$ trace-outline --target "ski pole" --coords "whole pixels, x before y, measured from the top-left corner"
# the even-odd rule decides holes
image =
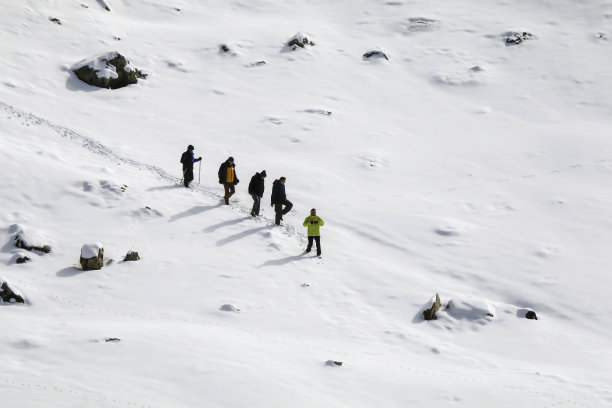
[[[201,168],[201,159],[199,162],[199,174],[198,181],[198,185],[200,184]]]

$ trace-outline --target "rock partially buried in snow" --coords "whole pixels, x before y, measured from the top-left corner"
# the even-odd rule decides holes
[[[80,259],[80,263],[83,270],[100,270],[103,266],[103,257],[104,251],[103,247],[101,243],[97,243],[93,244],[86,244],[82,246]]]
[[[225,304],[220,307],[220,311],[233,312],[237,313],[240,312],[240,309],[236,308],[234,305],[230,304]]]
[[[481,321],[490,320],[490,318],[494,317],[495,311],[493,307],[485,299],[465,298],[454,298],[449,301],[446,311],[449,315],[456,319],[462,320]]]
[[[135,261],[140,260],[140,258],[138,252],[133,251],[129,251],[126,255],[124,259],[124,263],[126,261]]]
[[[371,50],[363,54],[363,59],[367,60],[370,59],[380,59],[384,58],[385,60],[389,60],[388,56],[386,52],[380,49],[375,49],[377,50]]]
[[[30,251],[37,251],[45,253],[50,253],[52,249],[52,245],[48,243],[48,239],[41,233],[36,231],[30,230],[26,231],[23,229],[19,229],[16,233],[14,238],[16,247],[24,249]],[[13,225],[14,228],[20,228],[16,225]]]
[[[30,258],[26,256],[22,256],[22,257],[17,258],[15,262],[17,263],[15,264],[21,264],[26,263],[31,261],[31,259]]]
[[[300,48],[304,48],[307,46],[313,46],[316,44],[310,40],[305,33],[301,32],[298,32],[287,42],[287,46],[294,50],[295,50],[299,47]]]
[[[118,89],[136,83],[139,78],[146,79],[147,74],[144,74],[134,66],[123,56],[116,51],[113,51],[108,53],[102,54],[89,60],[84,60],[76,64],[72,70],[80,80],[90,85],[102,88]]]
[[[433,302],[431,307],[423,311],[423,316],[425,320],[435,320],[437,319],[436,312],[440,310],[441,305],[440,298],[438,293],[436,293],[435,298]]]
[[[525,32],[520,33],[516,32],[509,32],[504,34],[505,39],[505,43],[507,46],[511,46],[520,44],[527,40],[529,40],[533,38],[533,34],[523,31]]]
[[[327,366],[335,367],[336,366],[342,366],[343,364],[343,362],[341,361],[329,360],[324,364]]]
[[[5,279],[0,277],[0,301],[3,303],[25,303],[24,299],[19,292],[11,288],[8,283]]]

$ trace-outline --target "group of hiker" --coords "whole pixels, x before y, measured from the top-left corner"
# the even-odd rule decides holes
[[[274,209],[275,213],[275,224],[279,226],[284,216],[292,209],[293,205],[286,197],[285,185],[286,177],[281,177],[274,181],[272,186],[271,205]],[[228,206],[230,197],[235,194],[235,187],[239,182],[236,172],[234,158],[230,157],[220,165],[218,172],[218,182],[224,186],[224,203]],[[262,197],[265,189],[265,179],[267,176],[265,169],[260,172],[256,172],[252,177],[248,186],[248,192],[251,196],[253,200],[253,205],[250,214],[253,217],[259,216]],[[308,228],[308,244],[306,249],[306,253],[311,252],[313,241],[316,243],[317,255],[321,255],[320,233],[319,227],[324,225],[324,221],[320,217],[316,215],[316,209],[312,208],[309,216],[303,221],[303,226]],[[194,163],[202,160],[202,157],[195,158],[193,145],[189,145],[187,149],[182,155],[180,160],[183,166],[183,182],[185,187],[189,189],[189,184],[194,180],[193,167]]]

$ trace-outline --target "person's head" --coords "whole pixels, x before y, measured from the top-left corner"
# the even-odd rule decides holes
[[[312,215],[316,215],[316,210],[317,209],[313,208],[310,210],[310,214]]]
[[[188,151],[192,151],[194,150],[194,146],[193,145],[189,145],[187,149]]]
[[[266,178],[267,176],[266,171],[264,170],[260,172],[260,176],[263,178]]]
[[[234,163],[234,158],[230,156],[227,160],[228,162],[233,163]]]
[[[286,178],[284,177],[280,177],[279,181],[281,182],[279,183],[285,184]]]

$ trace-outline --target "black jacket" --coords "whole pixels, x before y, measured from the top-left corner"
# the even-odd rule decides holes
[[[219,180],[219,184],[223,184],[226,182],[227,178],[227,169],[230,167],[234,168],[234,180],[233,184],[238,184],[239,180],[235,171],[235,164],[228,161],[224,161],[220,166],[218,173]]]
[[[273,183],[271,198],[271,204],[279,204],[283,203],[286,199],[285,186],[279,181],[281,180],[275,180]]]
[[[265,187],[264,183],[264,179],[262,178],[260,173],[255,173],[255,174],[251,179],[248,188],[248,193],[251,195],[255,194],[256,195],[260,197],[262,197],[264,192]]]
[[[183,171],[190,169],[193,169],[193,163],[199,160],[195,159],[193,151],[188,151],[183,152],[181,158],[181,162],[183,165]]]

